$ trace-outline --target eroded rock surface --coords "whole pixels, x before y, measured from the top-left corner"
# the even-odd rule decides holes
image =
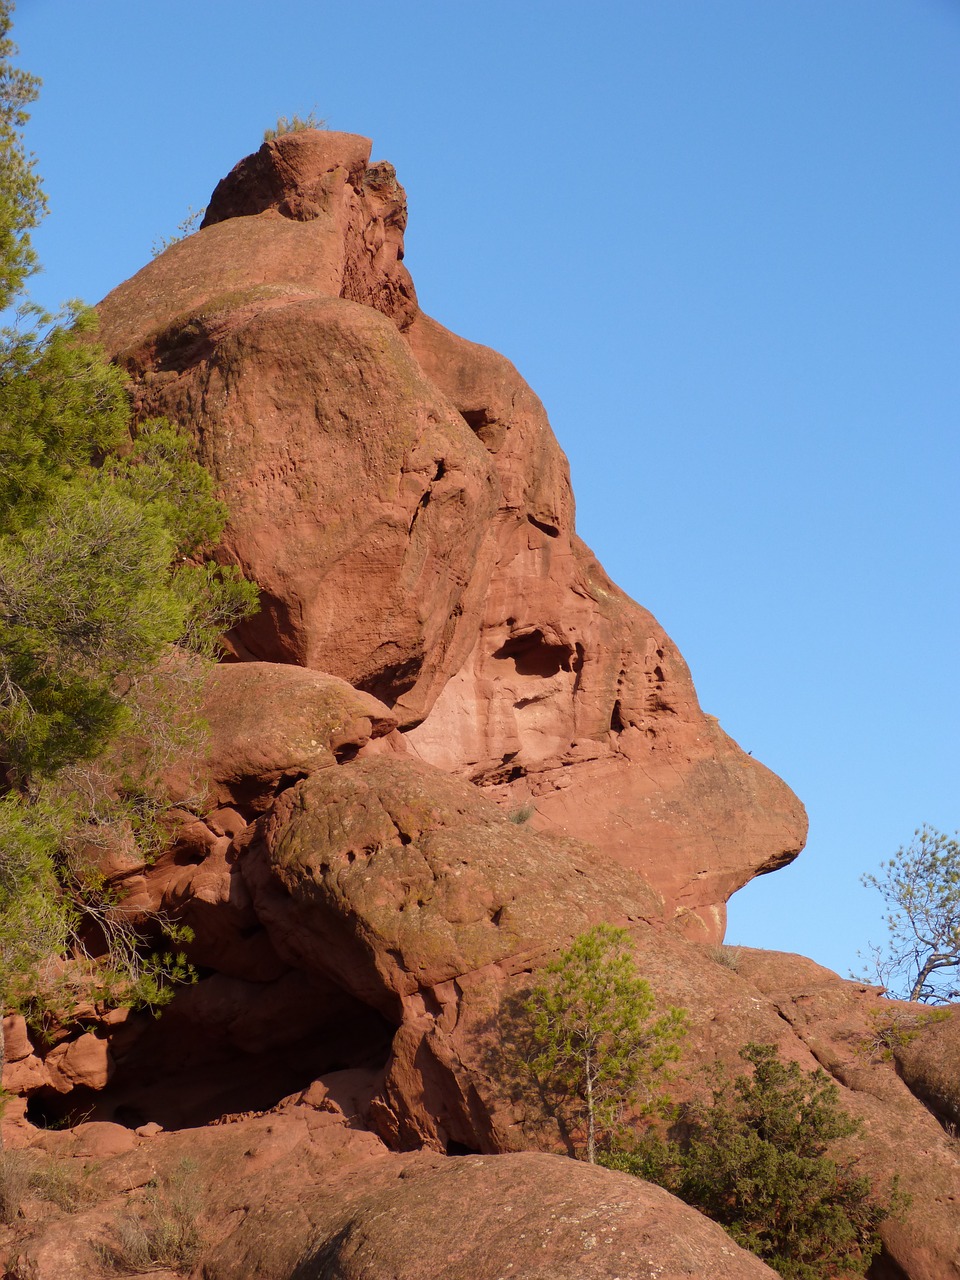
[[[368,165],[369,142],[351,135],[305,131],[274,140],[243,161],[216,189],[202,231],[162,255],[107,298],[100,308],[104,341],[132,373],[141,414],[166,413],[195,432],[201,457],[221,484],[232,517],[220,552],[260,582],[264,609],[235,634],[237,656],[298,664],[332,673],[388,704],[418,757],[486,788],[507,808],[533,803],[538,827],[593,842],[663,892],[667,910],[704,938],[720,938],[726,899],[752,876],[788,862],[802,847],[806,826],[802,807],[782,782],[742,751],[700,710],[686,665],[655,620],[614,586],[576,535],[567,465],[538,399],[505,358],[447,332],[419,311],[402,257],[406,199],[389,165]]]
[[[657,1188],[628,1176],[542,1153],[450,1159],[433,1153],[391,1154],[371,1136],[350,1128],[335,1107],[323,1110],[292,1098],[279,1114],[214,1128],[140,1139],[114,1125],[85,1125],[73,1135],[49,1135],[27,1155],[38,1163],[58,1159],[63,1178],[84,1178],[84,1161],[97,1157],[95,1201],[78,1215],[49,1214],[40,1232],[30,1220],[0,1230],[0,1263],[31,1280],[81,1280],[103,1272],[95,1250],[115,1247],[121,1218],[142,1209],[144,1184],[174,1185],[203,1206],[197,1222],[201,1245],[193,1266],[163,1274],[230,1280],[352,1280],[391,1276],[398,1280],[496,1280],[505,1275],[541,1280],[686,1280],[722,1276],[727,1280],[760,1280],[775,1273],[733,1243],[720,1228]]]
[[[132,910],[187,922],[200,981],[179,993],[160,1020],[92,1004],[46,1042],[7,1018],[7,1141],[66,1161],[103,1160],[101,1199],[69,1223],[41,1205],[0,1236],[0,1260],[30,1280],[91,1275],[91,1247],[154,1176],[193,1159],[204,1209],[203,1280],[498,1276],[759,1276],[771,1273],[698,1215],[646,1184],[550,1155],[564,1142],[520,1066],[522,1005],[539,970],[578,933],[599,920],[623,926],[659,1002],[689,1009],[690,1033],[678,1097],[703,1093],[702,1065],[743,1066],[737,1052],[747,1040],[775,1044],[783,1058],[829,1071],[865,1129],[850,1147],[881,1191],[897,1172],[914,1206],[885,1226],[880,1275],[939,1280],[960,1276],[960,1161],[946,1124],[956,1115],[957,1039],[952,1019],[897,1045],[894,1062],[873,1051],[890,1002],[799,957],[717,950],[726,898],[752,876],[789,862],[804,842],[805,815],[787,786],[738,748],[699,706],[684,660],[653,618],[619,590],[576,536],[567,465],[538,399],[505,358],[450,333],[421,313],[402,257],[406,199],[389,164],[370,164],[367,139],[306,131],[266,143],[217,186],[202,231],[167,251],[102,303],[103,340],[130,372],[138,414],[167,413],[191,431],[231,510],[220,555],[259,581],[264,609],[230,636],[233,661],[218,667],[202,692],[209,733],[169,769],[169,843],[150,866],[123,849],[104,856],[104,875]]]

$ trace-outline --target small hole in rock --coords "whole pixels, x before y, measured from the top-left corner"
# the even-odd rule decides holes
[[[451,1156],[477,1155],[481,1154],[479,1150],[453,1139],[449,1139],[446,1144],[446,1155]]]
[[[530,524],[551,538],[558,538],[560,531],[555,525],[538,520],[532,515],[528,514],[527,519]]]

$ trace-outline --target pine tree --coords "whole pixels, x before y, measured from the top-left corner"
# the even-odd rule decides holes
[[[600,924],[575,939],[571,947],[546,968],[544,981],[535,986],[526,1005],[534,1047],[528,1067],[572,1143],[581,1147],[588,1162],[596,1162],[598,1143],[614,1131],[621,1114],[650,1106],[652,1085],[668,1064],[678,1059],[686,1022],[685,1011],[673,1007],[655,1018],[655,999],[648,983],[637,973],[626,930]]]
[[[183,976],[183,957],[145,956],[135,924],[104,886],[96,867],[76,855],[90,819],[135,835],[145,828],[158,744],[172,742],[169,687],[216,651],[218,636],[255,607],[256,587],[203,557],[222,532],[226,511],[216,498],[212,479],[193,458],[190,442],[162,419],[132,426],[122,372],[107,363],[95,342],[95,314],[74,303],[54,318],[25,301],[25,286],[37,263],[29,237],[46,208],[34,160],[25,153],[21,132],[39,81],[12,65],[11,2],[0,0],[0,307],[13,317],[0,331],[0,1004],[4,1009],[45,998],[68,1002],[71,980],[80,980],[112,1000],[161,1002],[163,977]],[[79,940],[84,927],[98,939],[93,951]],[[180,723],[179,733],[195,730],[195,716]]]
[[[878,980],[896,997],[928,1003],[946,1003],[960,996],[960,832],[950,836],[926,825],[914,831],[914,839],[883,864],[879,876],[864,875],[861,882],[880,891],[889,911],[887,916],[888,936],[886,946],[872,945],[873,974],[866,980]]]

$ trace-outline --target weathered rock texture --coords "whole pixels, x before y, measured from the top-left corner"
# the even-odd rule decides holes
[[[62,1184],[90,1185],[83,1169],[96,1159],[95,1204],[70,1217],[36,1201],[27,1204],[28,1219],[11,1228],[0,1227],[0,1257],[15,1275],[37,1280],[83,1280],[104,1273],[94,1249],[116,1245],[121,1218],[145,1211],[142,1189],[152,1179],[163,1187],[170,1179],[200,1202],[201,1259],[196,1266],[163,1274],[218,1280],[381,1280],[497,1280],[505,1275],[535,1280],[686,1280],[692,1277],[761,1280],[775,1273],[739,1247],[718,1227],[662,1191],[631,1177],[542,1153],[450,1159],[433,1153],[391,1154],[371,1136],[349,1128],[335,1106],[324,1109],[292,1098],[278,1114],[214,1128],[143,1138],[114,1125],[87,1124],[70,1135],[50,1135],[23,1156],[40,1169],[58,1160]]]
[[[328,671],[387,703],[419,758],[485,786],[507,807],[533,801],[537,827],[589,840],[618,862],[641,873],[703,938],[721,936],[725,900],[752,876],[788,862],[802,846],[806,823],[800,803],[776,777],[744,753],[700,710],[685,663],[653,618],[614,586],[576,535],[567,465],[538,399],[504,357],[451,334],[419,311],[402,257],[406,199],[389,165],[368,165],[369,142],[351,135],[305,132],[280,137],[243,161],[216,189],[202,231],[160,256],[101,305],[103,340],[132,373],[141,414],[166,413],[194,430],[202,459],[221,484],[232,517],[220,555],[239,564],[262,585],[263,610],[234,636],[237,656]]]
[[[104,875],[132,910],[170,915],[191,925],[199,982],[178,994],[160,1020],[90,1004],[40,1045],[17,1019],[7,1019],[7,1139],[36,1153],[104,1161],[100,1201],[77,1227],[40,1206],[0,1237],[0,1262],[30,1280],[91,1275],[90,1239],[110,1236],[112,1215],[156,1174],[194,1157],[204,1204],[203,1280],[498,1276],[759,1276],[769,1273],[698,1216],[642,1183],[543,1154],[564,1144],[519,1066],[522,1003],[539,968],[593,922],[623,925],[660,1003],[687,1007],[691,1023],[680,1096],[704,1091],[699,1066],[742,1067],[737,1050],[749,1040],[775,1044],[784,1058],[830,1071],[865,1130],[850,1148],[881,1191],[897,1172],[914,1207],[884,1227],[885,1252],[874,1279],[960,1280],[960,1161],[945,1124],[957,1117],[958,1038],[953,1022],[932,1025],[799,957],[718,951],[726,897],[752,876],[788,861],[801,846],[806,822],[796,797],[700,711],[686,665],[654,619],[612,584],[575,534],[567,467],[538,400],[504,358],[451,334],[421,313],[401,256],[406,200],[390,166],[368,164],[369,143],[350,135],[303,132],[270,142],[219,184],[201,232],[170,249],[102,303],[103,339],[130,372],[139,414],[168,413],[191,430],[231,509],[220,556],[258,579],[264,610],[230,637],[233,659],[211,674],[202,694],[208,735],[169,769],[168,847],[147,867],[127,851],[104,857]],[[895,1063],[878,1051],[890,1010],[919,1034],[897,1042]],[[35,1126],[93,1119],[62,1135]]]

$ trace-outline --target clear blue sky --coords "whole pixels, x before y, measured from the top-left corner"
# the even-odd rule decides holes
[[[153,240],[170,233],[279,115],[316,108],[334,128],[371,135],[375,157],[393,161],[410,196],[407,256],[424,308],[451,328],[508,354],[542,397],[571,463],[581,532],[615,579],[660,618],[689,661],[702,703],[742,745],[781,774],[806,802],[812,823],[808,849],[791,869],[758,880],[732,901],[729,941],[802,952],[846,974],[868,939],[883,937],[881,901],[857,881],[926,821],[949,831],[958,826],[958,513],[960,377],[960,4],[952,0],[595,0],[595,4],[517,0],[324,3],[320,0],[169,0],[160,7],[108,1],[21,0],[15,19],[22,64],[46,82],[27,135],[45,177],[52,211],[36,241],[47,270],[34,291],[47,305],[75,295],[93,303],[148,259]]]

